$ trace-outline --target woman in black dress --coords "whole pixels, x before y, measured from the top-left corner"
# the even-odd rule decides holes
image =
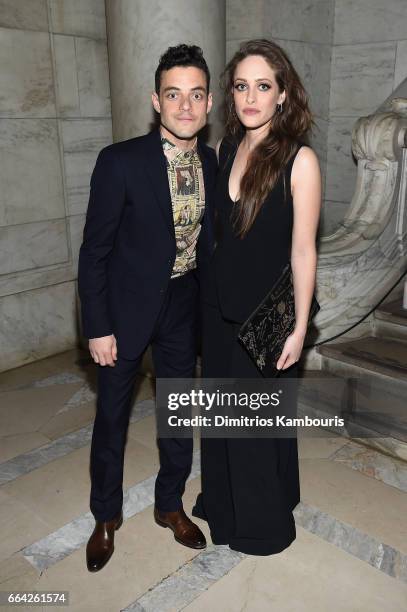
[[[286,263],[291,260],[295,296],[296,322],[294,331],[287,339],[277,365],[279,376],[295,378],[305,336],[315,281],[317,257],[315,243],[320,210],[321,182],[318,161],[312,149],[302,144],[312,122],[305,91],[296,72],[284,51],[272,41],[254,40],[243,44],[227,66],[224,73],[227,111],[226,134],[218,147],[219,173],[215,205],[217,244],[203,288],[203,331],[202,356],[203,378],[255,378],[261,375],[237,339],[239,328],[268,292]],[[255,555],[275,554],[289,546],[296,536],[295,524],[292,512],[300,499],[297,446],[296,438],[203,438],[201,444],[202,490],[191,513],[208,521],[213,543],[229,545],[232,549]]]

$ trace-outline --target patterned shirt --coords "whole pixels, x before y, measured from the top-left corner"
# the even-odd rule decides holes
[[[183,275],[196,267],[196,247],[201,227],[201,222],[205,207],[205,196],[202,166],[197,150],[197,140],[192,148],[187,151],[182,150],[162,136],[161,140],[166,160],[172,205],[176,244],[176,257],[173,268],[171,278]]]

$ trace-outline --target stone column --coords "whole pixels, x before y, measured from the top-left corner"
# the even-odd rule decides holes
[[[213,145],[222,133],[222,127],[219,109],[222,96],[219,86],[219,76],[225,65],[225,0],[119,0],[106,0],[106,15],[114,140],[118,141],[140,135],[149,131],[154,123],[154,114],[151,103],[151,93],[154,89],[154,75],[160,56],[169,47],[180,43],[197,44],[202,48],[211,73],[211,88],[215,102],[209,117],[208,142]]]

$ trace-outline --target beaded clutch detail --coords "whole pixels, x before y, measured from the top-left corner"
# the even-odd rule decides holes
[[[276,366],[287,338],[293,331],[295,326],[295,312],[294,291],[291,264],[287,263],[279,277],[267,295],[240,328],[238,338],[264,377],[276,377],[281,371]],[[321,308],[314,295],[313,296],[309,316],[308,325]]]

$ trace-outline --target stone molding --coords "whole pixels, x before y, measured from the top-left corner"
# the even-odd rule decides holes
[[[358,119],[354,127],[352,137],[352,149],[358,164],[355,192],[345,216],[338,229],[330,235],[321,237],[317,275],[317,296],[322,308],[314,320],[319,333],[318,342],[342,332],[360,320],[376,304],[398,279],[407,266],[407,224],[406,207],[407,163],[407,98],[394,98],[388,112],[380,112]],[[338,342],[365,335],[371,327],[365,324],[357,327],[337,340]]]

